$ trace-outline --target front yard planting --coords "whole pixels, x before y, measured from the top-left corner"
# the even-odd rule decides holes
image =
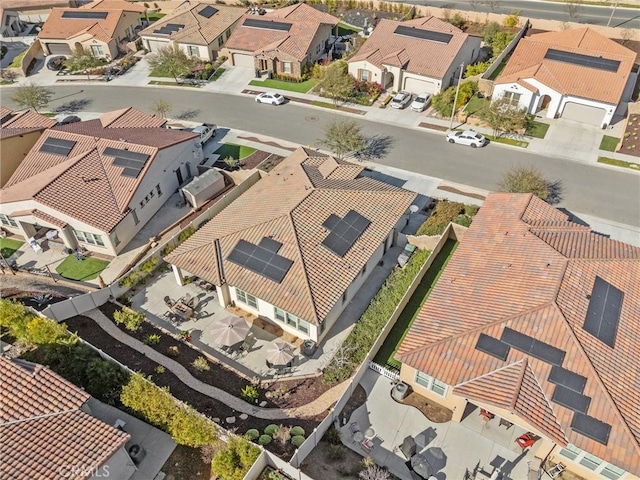
[[[640,169],[640,163],[634,163],[607,157],[600,156],[597,161],[598,163],[602,163],[610,165],[638,170]]]
[[[63,277],[71,280],[80,281],[85,281],[95,279],[109,265],[108,261],[92,257],[81,257],[82,259],[77,259],[73,254],[68,256],[64,261],[57,266],[56,271]]]
[[[640,114],[630,114],[628,121],[622,140],[622,144],[619,153],[640,157]]]
[[[239,145],[231,143],[225,143],[213,153],[221,156],[219,157],[224,160],[229,157],[238,160],[242,159],[250,155],[256,151],[256,149],[251,147]]]
[[[486,109],[490,102],[487,98],[483,97],[479,97],[476,93],[470,100],[466,106],[464,111],[470,116],[480,117],[481,113]]]
[[[302,82],[289,82],[275,79],[255,80],[250,81],[249,85],[256,86],[268,89],[272,89],[290,91],[300,93],[306,93],[316,86],[317,80],[313,78]]]
[[[604,135],[602,139],[600,144],[599,149],[604,151],[615,152],[615,150],[619,142],[619,139],[615,137]]]
[[[486,138],[493,142],[505,144],[523,148],[527,148],[530,142],[528,142],[514,138],[502,137],[501,136],[485,135]]]
[[[208,80],[213,81],[215,81],[221,77],[222,75],[226,70],[223,68],[218,68],[215,72],[213,76]]]
[[[362,31],[363,30],[359,28],[351,25],[349,25],[343,22],[340,22],[337,27],[338,29],[338,36],[346,36],[351,34],[358,33]]]
[[[24,242],[8,238],[0,238],[0,252],[2,256],[6,259],[13,255],[21,246]]]
[[[526,130],[525,135],[535,138],[543,139],[545,137],[550,125],[546,123],[536,121],[532,121]]]

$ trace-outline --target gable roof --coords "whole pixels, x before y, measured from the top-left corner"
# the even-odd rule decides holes
[[[255,55],[259,53],[277,50],[287,54],[300,61],[304,60],[308,54],[313,40],[321,25],[329,25],[334,26],[339,23],[339,19],[329,14],[320,11],[304,3],[298,3],[287,7],[273,11],[261,16],[251,15],[246,15],[240,20],[227,41],[225,47],[234,50],[241,50],[250,52]],[[290,25],[289,31],[244,26],[245,19],[253,19],[283,23]]]
[[[495,84],[505,84],[521,80],[534,79],[560,93],[611,104],[619,104],[633,67],[636,56],[634,52],[593,30],[586,27],[578,29],[536,34],[520,40],[501,75],[495,80]],[[621,63],[615,72],[551,60],[545,57],[550,49],[618,61]]]
[[[141,36],[152,37],[171,40],[179,43],[201,45],[209,45],[240,19],[245,13],[247,9],[221,5],[211,2],[199,1],[201,2],[186,2],[168,15],[153,23],[138,34]],[[183,25],[183,27],[169,35],[156,33],[156,31],[169,24]],[[208,18],[199,13],[208,6],[215,8],[216,12]]]
[[[57,124],[56,120],[49,118],[34,111],[28,110],[21,112],[14,112],[4,106],[0,108],[0,139],[21,135],[50,128]]]
[[[10,360],[0,355],[0,375],[2,379],[3,393],[0,397],[0,435],[4,444],[0,458],[0,470],[6,478],[20,480],[47,479],[59,476],[60,469],[77,467],[69,478],[82,479],[91,477],[91,468],[99,467],[130,439],[130,435],[114,428],[87,414],[80,409],[90,396],[85,392],[43,366],[20,360]]]
[[[505,406],[505,389],[510,390],[506,398],[522,396],[523,386],[515,383],[501,385],[498,377],[487,374],[526,359],[545,397],[551,399],[556,386],[549,380],[552,364],[512,348],[504,361],[475,348],[481,333],[500,340],[507,327],[565,352],[562,367],[586,378],[583,394],[591,398],[587,414],[612,426],[606,446],[572,429],[573,411],[553,401],[549,403],[560,430],[548,431],[551,424],[540,394],[536,405],[513,411],[553,439],[559,440],[560,431],[565,433],[568,442],[634,474],[640,473],[640,418],[637,409],[640,392],[640,369],[636,360],[640,355],[640,311],[636,308],[640,298],[640,248],[623,244],[591,232],[587,227],[570,222],[567,216],[530,194],[490,194],[417,316],[397,355],[399,360],[454,387],[454,393]],[[614,349],[583,328],[596,276],[624,292]],[[467,382],[483,376],[483,383],[476,382],[472,392]]]
[[[382,70],[385,65],[396,66],[409,72],[433,78],[443,78],[450,67],[469,36],[454,26],[435,17],[431,16],[402,22],[382,18],[367,40],[355,55],[349,59],[349,63],[366,60]],[[398,27],[407,27],[418,32],[426,31],[453,35],[448,43],[437,42],[394,33]]]
[[[2,189],[2,204],[31,199],[106,232],[110,232],[129,212],[129,203],[160,150],[198,137],[195,133],[159,128],[165,121],[131,108],[114,112],[110,112],[95,120],[70,124],[45,131]],[[122,167],[113,165],[113,158],[104,153],[108,147],[149,155],[137,178],[122,176]],[[40,150],[49,139],[57,139],[75,142],[67,155],[58,155]]]
[[[322,323],[336,303],[414,200],[415,194],[360,175],[362,167],[313,151],[300,148],[282,162],[273,170],[166,257],[166,261],[221,286],[222,276],[218,266],[221,261],[227,283],[258,297],[313,324]],[[241,239],[256,245],[265,237],[283,244],[277,253],[293,262],[280,284],[229,261],[228,256]],[[321,245],[329,232],[323,225],[332,213],[343,219],[352,209],[371,222],[342,258]],[[218,239],[222,258],[218,258],[214,244]]]
[[[65,40],[70,39],[82,34],[87,34],[98,40],[108,43],[112,40],[118,25],[125,12],[143,13],[146,8],[140,5],[124,1],[100,0],[77,9],[71,8],[52,8],[37,37],[44,40],[54,39]],[[104,12],[106,16],[104,19],[78,18],[64,18],[65,12],[77,12],[81,10],[90,10]]]

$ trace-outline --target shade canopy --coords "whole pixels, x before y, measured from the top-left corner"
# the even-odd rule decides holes
[[[275,341],[270,344],[267,350],[266,355],[266,361],[275,366],[285,366],[289,364],[293,359],[294,355],[294,350],[292,346],[282,341]]]
[[[211,334],[216,344],[220,346],[231,346],[240,343],[247,337],[250,327],[242,318],[229,316],[213,323],[211,330]]]
[[[418,454],[411,457],[411,466],[414,472],[420,476],[425,479],[432,475],[433,471],[432,467],[424,456]]]

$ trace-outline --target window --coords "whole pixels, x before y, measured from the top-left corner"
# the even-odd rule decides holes
[[[416,374],[416,377],[415,381],[420,385],[426,388],[429,388],[432,380],[432,377],[423,373],[418,371]]]
[[[445,397],[448,389],[447,384],[436,379],[422,372],[416,372],[415,382],[429,390],[441,396]]]
[[[361,70],[363,69],[359,70],[359,79],[362,81],[370,81],[371,76],[371,72],[368,70]]]
[[[446,395],[447,389],[447,384],[436,379],[433,380],[433,386],[432,384],[431,390],[439,395],[444,396]]]
[[[221,36],[219,37],[218,38],[218,47],[222,47],[224,43],[224,38],[225,37]]]
[[[14,227],[18,227],[17,222],[12,218],[6,215],[2,214],[0,214],[0,222],[4,225]]]
[[[298,328],[297,327],[298,318],[295,316],[288,313],[286,315],[286,320],[288,325],[293,326],[294,328]]]
[[[118,237],[117,233],[114,232],[112,241],[113,241],[114,246],[116,246],[117,247],[120,243],[120,241]]]
[[[229,37],[231,34],[231,28],[228,28],[226,31],[225,36],[226,34],[226,38],[230,38]]]
[[[520,101],[521,95],[520,93],[510,92],[505,92],[503,98],[504,98],[510,102],[508,103],[514,106],[518,106]]]
[[[189,46],[187,47],[189,56],[198,56],[199,52],[198,47],[196,46]]]
[[[239,302],[249,306],[255,309],[257,309],[258,308],[257,301],[256,297],[245,292],[239,289],[236,289],[236,295]]]
[[[283,310],[276,307],[274,307],[274,317],[278,320],[285,322],[285,313]]]
[[[367,268],[367,264],[365,263],[362,269],[361,274],[363,276],[365,275]]]
[[[585,453],[585,455],[582,460],[581,459],[579,463],[584,466],[592,470],[595,470],[603,461],[597,457],[588,453]]]
[[[283,69],[283,73],[286,73],[291,74],[292,72],[291,62],[284,62],[282,63]]]
[[[298,320],[298,330],[308,334],[309,332],[309,325],[306,321],[299,319]]]
[[[161,189],[160,184],[157,184],[156,187],[156,191],[158,195],[158,197],[162,196],[162,192]]]
[[[132,212],[132,217],[134,221],[134,225],[137,225],[139,222],[139,220],[135,209],[132,209],[131,214]]]
[[[102,46],[98,45],[92,45],[90,46],[92,55],[97,56],[102,55],[103,53],[103,51]]]
[[[572,460],[575,460],[577,456],[581,454],[582,450],[572,445],[568,445],[566,448],[562,449],[559,453],[563,456]]]
[[[81,242],[100,246],[104,246],[104,243],[100,235],[93,234],[93,233],[78,231],[74,230],[74,233],[77,240]]]
[[[343,294],[342,299],[342,304],[344,305],[346,303],[347,299],[347,292],[346,290]]]
[[[613,465],[609,464],[601,471],[601,475],[609,479],[613,480],[617,480],[623,476],[627,472]]]
[[[309,323],[277,307],[274,307],[274,318],[298,330],[307,334],[309,333]]]

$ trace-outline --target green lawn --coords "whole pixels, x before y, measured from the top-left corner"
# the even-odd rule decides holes
[[[611,158],[601,156],[597,159],[598,163],[602,163],[636,170],[640,170],[640,161],[637,163],[633,163]]]
[[[211,77],[210,81],[216,81],[226,70],[223,68],[218,68],[215,72],[215,74]]]
[[[429,295],[453,253],[456,249],[458,244],[455,240],[448,240],[445,244],[425,275],[395,324],[392,328],[380,349],[374,358],[374,362],[391,369],[400,370],[400,362],[394,359],[394,355],[411,326],[421,307]]]
[[[548,131],[549,125],[541,122],[533,121],[530,127],[526,130],[525,134],[532,137],[537,138],[543,139]]]
[[[507,56],[496,69],[489,77],[488,79],[491,80],[495,80],[502,72],[506,66],[507,62],[508,62],[509,56]]]
[[[288,82],[272,79],[268,79],[264,80],[252,80],[248,85],[262,87],[264,88],[282,90],[291,91],[299,93],[305,93],[312,89],[317,83],[317,79],[310,79],[300,83]]]
[[[150,23],[158,20],[164,17],[167,14],[156,12],[152,13],[147,13],[146,16],[147,16]],[[141,18],[145,20],[145,14],[141,14]]]
[[[621,140],[615,137],[604,135],[601,141],[599,149],[605,151],[614,152],[616,147],[620,141]]]
[[[489,103],[490,103],[488,99],[483,97],[483,98],[474,95],[466,106],[465,111],[470,115],[478,116],[484,109],[488,107]]]
[[[492,135],[485,135],[486,138],[493,142],[506,144],[523,148],[527,148],[529,144],[528,142],[512,138],[500,137],[495,137]]]
[[[82,260],[77,260],[73,254],[67,257],[56,269],[57,273],[66,278],[71,280],[82,281],[90,280],[94,279],[108,266],[109,262],[104,260],[92,257],[86,257]]]
[[[20,247],[24,242],[8,238],[0,238],[0,249],[2,256],[6,259],[15,253]]]
[[[362,31],[362,29],[340,22],[338,25],[338,36],[342,36],[349,35],[353,33],[357,33]]]
[[[175,86],[182,87],[200,88],[204,85],[203,84],[181,83],[172,82],[164,81],[149,81],[148,84],[153,85]]]
[[[225,143],[217,150],[213,153],[220,155],[220,159],[224,160],[229,157],[236,159],[241,159],[246,157],[256,151],[256,149],[231,143]]]

